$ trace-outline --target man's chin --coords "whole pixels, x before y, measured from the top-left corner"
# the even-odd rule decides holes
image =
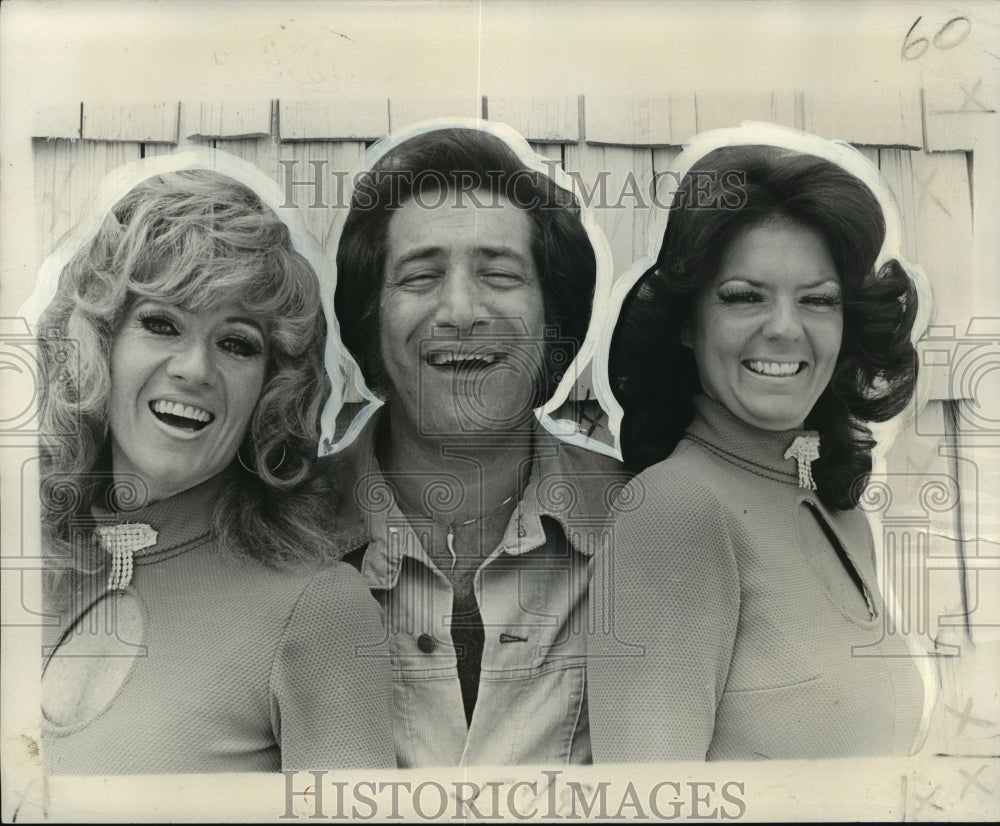
[[[447,411],[429,411],[421,417],[420,435],[431,438],[438,438],[501,435],[533,429],[538,423],[532,407],[511,408],[495,405],[490,407],[458,398],[452,398],[454,409]]]

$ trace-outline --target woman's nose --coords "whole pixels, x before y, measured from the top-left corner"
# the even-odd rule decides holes
[[[168,366],[168,372],[174,378],[193,384],[210,384],[214,373],[215,367],[210,346],[206,343],[198,342],[193,342],[184,345],[171,356]]]
[[[446,274],[440,289],[438,306],[434,322],[441,326],[453,327],[466,331],[470,330],[480,313],[479,292],[474,273],[464,267],[458,267]]]
[[[799,309],[794,300],[778,299],[770,308],[764,324],[763,333],[767,339],[796,340],[802,336],[803,330]]]

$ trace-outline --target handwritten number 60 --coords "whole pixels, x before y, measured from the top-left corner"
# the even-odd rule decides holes
[[[960,16],[952,19],[945,23],[933,38],[933,46],[940,50],[947,50],[955,47],[962,43],[970,34],[972,26],[968,17]],[[911,35],[922,19],[922,15],[916,19],[906,34],[901,51],[901,59],[913,61],[920,58],[932,44],[925,36],[910,40]],[[952,31],[953,27],[960,25],[964,24],[964,28],[960,28],[957,34]]]

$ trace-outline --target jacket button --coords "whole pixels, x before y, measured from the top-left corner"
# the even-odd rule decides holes
[[[430,635],[425,633],[420,635],[417,640],[417,646],[420,651],[424,653],[431,653],[436,649],[437,644],[434,638]]]

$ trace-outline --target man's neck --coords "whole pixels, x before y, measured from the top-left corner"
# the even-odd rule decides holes
[[[382,469],[405,500],[418,510],[425,511],[435,502],[442,503],[442,509],[430,515],[457,522],[480,517],[496,508],[510,497],[519,498],[530,474],[536,421],[532,427],[508,432],[483,434],[477,438],[461,437],[430,438],[411,433],[405,424],[394,420],[389,409],[377,448]],[[427,491],[433,484],[433,494]]]

